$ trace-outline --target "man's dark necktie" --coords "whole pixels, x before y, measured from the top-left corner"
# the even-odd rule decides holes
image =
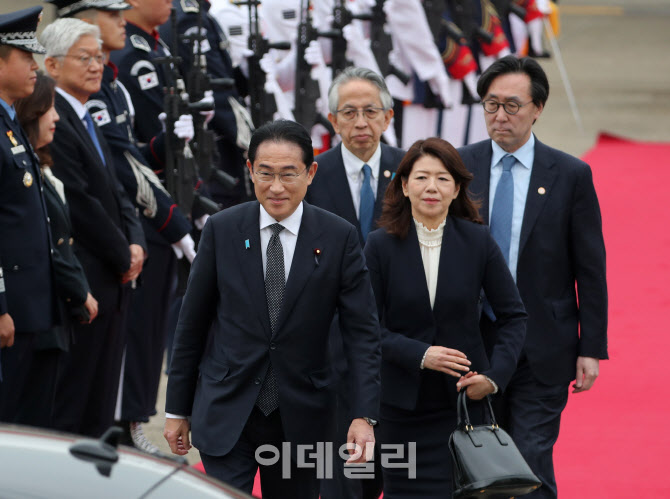
[[[268,244],[266,255],[267,255],[265,284],[265,289],[272,335],[274,336],[281,309],[285,286],[285,277],[284,256],[279,234],[284,228],[281,224],[276,223],[270,226],[273,233]],[[266,376],[261,387],[256,403],[257,407],[267,416],[278,408],[278,387],[272,363],[270,363]]]
[[[502,159],[503,172],[497,186],[494,198],[490,221],[490,226],[491,234],[499,246],[509,267],[509,261],[511,241],[511,233],[513,209],[514,191],[513,175],[511,170],[516,160],[514,156],[507,154]],[[495,321],[495,316],[487,299],[483,304],[484,313],[493,321]]]
[[[98,152],[100,157],[103,164],[106,165],[105,159],[96,133],[95,126],[93,122],[92,118],[87,111],[84,116],[84,120],[86,124],[87,131],[94,145]]]
[[[363,240],[365,241],[369,232],[370,232],[372,225],[375,201],[374,195],[371,184],[371,167],[366,164],[363,167],[363,172],[364,176],[360,192],[360,202],[359,219]]]

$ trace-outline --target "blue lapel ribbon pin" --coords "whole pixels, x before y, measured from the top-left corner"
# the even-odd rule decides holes
[[[249,239],[246,239],[245,242],[245,249],[250,249],[250,243]]]

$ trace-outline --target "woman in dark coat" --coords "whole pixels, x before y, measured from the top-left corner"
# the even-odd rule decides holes
[[[394,452],[389,445],[402,445],[403,457],[386,463],[382,460],[385,499],[408,498],[452,498],[451,462],[447,442],[456,425],[455,404],[458,390],[467,389],[468,398],[478,400],[504,389],[515,369],[525,335],[526,314],[516,287],[500,250],[479,218],[476,204],[468,197],[467,188],[472,176],[465,168],[456,150],[443,139],[431,138],[416,142],[407,152],[386,192],[379,229],[369,235],[365,250],[382,328],[381,419],[377,433],[382,455]],[[498,319],[498,333],[491,357],[487,357],[479,326],[483,299],[482,289]],[[404,467],[397,467],[398,462],[410,463]]]
[[[41,350],[43,359],[39,364],[42,368],[31,371],[31,382],[44,386],[44,397],[53,397],[55,373],[59,365],[67,359],[57,353],[68,351],[72,335],[71,326],[74,321],[87,323],[95,319],[98,311],[98,305],[91,293],[84,271],[73,250],[72,228],[62,183],[53,174],[50,168],[52,161],[47,146],[53,139],[54,129],[59,118],[54,108],[55,83],[50,77],[38,71],[35,89],[32,95],[16,102],[17,117],[40,160],[43,179],[44,197],[47,208],[53,249],[52,257],[54,280],[59,301],[58,305],[60,324],[37,338],[37,348]],[[33,414],[31,422],[37,426],[51,427],[51,414]]]

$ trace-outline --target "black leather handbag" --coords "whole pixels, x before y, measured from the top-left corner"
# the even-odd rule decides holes
[[[462,390],[458,395],[457,406],[457,428],[450,437],[449,446],[453,462],[453,499],[520,496],[532,492],[541,486],[541,482],[533,473],[510,437],[496,422],[489,397],[486,398],[491,423],[487,425],[473,426],[468,415],[466,390]]]

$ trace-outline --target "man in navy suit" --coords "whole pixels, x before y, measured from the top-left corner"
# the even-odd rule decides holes
[[[529,316],[525,344],[515,374],[501,399],[507,426],[520,450],[544,485],[528,497],[557,497],[552,454],[559,432],[561,413],[567,403],[569,383],[574,379],[573,393],[585,392],[591,388],[598,374],[599,360],[607,358],[607,293],[604,243],[600,210],[589,165],[580,160],[543,144],[531,133],[532,126],[541,114],[548,96],[549,86],[546,75],[538,63],[531,59],[508,56],[493,63],[479,78],[478,92],[482,100],[490,140],[463,147],[459,151],[467,167],[475,175],[470,190],[482,200],[481,215],[491,226],[491,230],[506,258]],[[494,317],[486,305],[482,319],[482,331],[492,335],[495,331]]]
[[[373,71],[365,68],[348,67],[334,79],[329,90],[329,120],[342,139],[342,144],[317,156],[319,171],[306,196],[307,201],[341,217],[357,227],[361,246],[365,244],[368,232],[376,228],[376,222],[380,215],[385,191],[404,154],[403,150],[380,143],[382,135],[388,127],[393,116],[393,100],[382,77]],[[337,385],[337,418],[334,439],[336,444],[334,461],[337,465],[333,479],[322,482],[321,494],[324,499],[347,497],[377,498],[381,492],[381,472],[376,473],[375,480],[350,480],[345,477],[337,449],[346,439],[348,424],[348,389],[344,375],[347,370],[346,358],[343,353],[342,339],[335,320],[330,340],[330,348],[339,376],[343,381]]]
[[[300,124],[279,120],[259,128],[252,136],[247,164],[258,200],[232,207],[211,217],[204,229],[181,310],[175,338],[167,390],[165,435],[173,452],[184,455],[190,447],[189,426],[208,473],[250,493],[259,463],[264,497],[317,498],[319,493],[315,469],[296,466],[296,444],[311,445],[325,441],[333,412],[331,404],[334,375],[328,350],[329,329],[336,309],[340,310],[340,325],[349,360],[351,418],[348,441],[363,446],[374,441],[373,423],[379,411],[380,334],[370,282],[356,229],[341,218],[302,202],[317,170],[309,134]],[[280,462],[268,464],[262,451],[269,445],[282,450]],[[365,462],[366,455],[352,455],[350,462]]]

